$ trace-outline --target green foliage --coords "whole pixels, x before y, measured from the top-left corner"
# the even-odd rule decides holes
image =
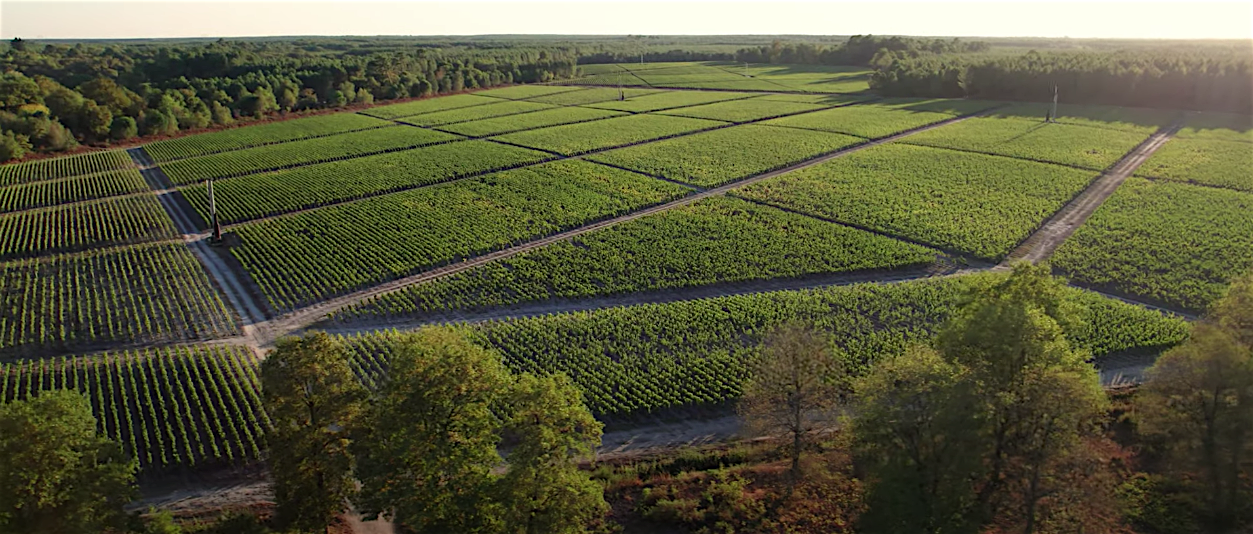
[[[588,88],[579,90],[530,98],[529,101],[566,106],[578,106],[613,100],[617,100],[620,94],[618,88]],[[624,88],[621,94],[629,99],[650,94],[661,93],[660,89],[646,89]]]
[[[1127,180],[1056,252],[1052,264],[1078,283],[1111,290],[1194,311],[1203,311],[1223,294],[1224,287],[1233,278],[1253,268],[1253,246],[1247,237],[1253,234],[1253,194],[1131,178]]]
[[[975,118],[917,134],[901,140],[905,143],[978,152],[1074,166],[1099,171],[1111,166],[1147,137],[1148,133],[1056,123],[1045,123],[1042,119],[1034,121],[1017,118]]]
[[[724,121],[737,123],[799,113],[821,109],[822,105],[817,104],[793,102],[765,101],[759,98],[749,98],[674,109],[660,112],[661,114],[682,116]]]
[[[249,126],[179,138],[159,141],[145,145],[144,149],[157,163],[244,148],[369,129],[392,125],[391,122],[355,113],[336,113],[253,126]]]
[[[975,113],[994,106],[996,102],[963,100],[888,99],[771,120],[764,124],[779,126],[785,126],[852,135],[871,139],[885,137],[904,131],[922,127],[934,123],[952,119],[956,116]]]
[[[401,117],[408,117],[420,114],[488,104],[497,103],[496,99],[474,95],[455,95],[436,99],[427,99],[372,108],[363,112],[366,115],[386,119],[393,119]]]
[[[407,189],[538,162],[551,157],[547,154],[507,145],[478,140],[470,140],[301,167],[284,171],[250,175],[214,183],[215,202],[220,220],[227,223],[240,222],[403,189]],[[185,196],[205,221],[210,219],[207,186],[198,184],[182,189]]]
[[[1196,113],[1188,116],[1184,128],[1177,132],[1176,137],[1183,139],[1205,139],[1235,141],[1253,142],[1253,117],[1248,114]]]
[[[544,164],[362,201],[240,227],[243,246],[232,249],[275,308],[282,310],[397,277],[623,213],[680,196],[685,191],[678,186],[583,161],[569,160]],[[355,249],[357,254],[342,255],[345,246]],[[288,276],[297,272],[305,274],[299,281]]]
[[[325,530],[356,493],[356,481],[352,476],[353,458],[349,450],[350,434],[361,412],[365,391],[353,375],[342,347],[325,333],[315,332],[300,338],[282,338],[260,368],[266,409],[272,425],[266,441],[270,444],[268,459],[280,520],[287,525],[303,531]]]
[[[87,399],[73,391],[44,393],[32,399],[0,405],[0,532],[46,532],[95,534],[111,526],[121,526],[124,521],[122,507],[134,493],[135,460],[125,456],[117,444],[96,434],[96,424]]]
[[[786,128],[749,124],[620,149],[591,156],[591,160],[625,167],[669,179],[704,187],[716,186],[781,168],[861,143],[862,139],[843,135]]]
[[[113,150],[30,162],[0,166],[0,186],[70,177],[130,168],[134,165],[124,150]]]
[[[649,112],[715,102],[752,97],[752,93],[740,93],[721,91],[704,92],[700,91],[669,91],[636,96],[631,96],[622,101],[614,100],[588,104],[589,107],[631,112]]]
[[[659,115],[640,114],[623,117],[612,118],[601,121],[585,122],[518,132],[494,137],[502,141],[567,155],[575,155],[587,152],[679,135],[725,125],[723,122]]]
[[[1239,190],[1253,192],[1253,143],[1203,139],[1180,138],[1171,140],[1159,149],[1136,171],[1137,175]]]
[[[125,116],[114,117],[110,124],[109,133],[109,139],[117,141],[123,141],[128,140],[138,135],[138,126],[134,118]]]
[[[74,251],[103,246],[167,240],[179,236],[174,224],[153,194],[140,195],[94,200],[87,202],[0,215],[0,257],[11,258],[31,257],[54,252]]]
[[[1064,103],[1057,106],[1057,116],[1052,118],[1056,123],[1095,127],[1139,133],[1147,135],[1171,125],[1179,117],[1180,112],[1176,110],[1114,106],[1080,105]],[[991,117],[1040,121],[1052,113],[1052,103],[1020,103],[998,109],[988,115]]]
[[[1124,503],[1126,517],[1131,524],[1142,530],[1162,534],[1200,534],[1203,530],[1196,512],[1204,505],[1197,501],[1183,484],[1164,476],[1138,473],[1119,486],[1118,497]]]
[[[621,112],[571,106],[564,106],[559,108],[460,123],[442,126],[441,129],[457,134],[469,136],[488,136],[561,125],[593,121],[626,115]]]
[[[579,298],[742,281],[791,278],[817,274],[926,265],[934,261],[938,252],[845,227],[727,197],[714,197],[589,234],[386,295],[343,314],[346,319],[367,316],[419,316],[442,311],[478,309],[563,298]]]
[[[215,178],[225,178],[316,163],[329,162],[358,156],[411,148],[457,140],[457,136],[436,131],[402,126],[377,128],[279,144],[242,149],[169,162],[162,165],[164,171],[175,184],[184,185]]]
[[[535,97],[550,95],[556,95],[567,92],[577,90],[580,88],[552,85],[516,85],[514,86],[506,87],[477,92],[476,91],[475,96],[487,96],[511,100],[531,99]]]
[[[162,244],[92,252],[76,255],[58,255],[48,258],[0,263],[0,357],[21,354],[36,356],[90,349],[104,343],[155,343],[223,337],[238,333],[237,320],[216,291],[197,259],[181,244]]]
[[[21,184],[0,188],[0,212],[17,211],[66,203],[140,192],[150,188],[136,168],[116,171],[108,171],[91,175]]]
[[[0,404],[34,397],[48,390],[76,389],[90,400],[99,430],[117,443],[147,471],[158,472],[175,467],[219,467],[258,460],[264,445],[264,428],[268,423],[260,398],[253,354],[241,346],[161,349],[107,353],[86,357],[47,358],[0,364]]]
[[[492,103],[448,110],[426,113],[410,117],[401,117],[396,120],[409,124],[420,126],[436,126],[517,114],[552,109],[551,105],[525,101],[497,101]]]
[[[995,260],[1007,254],[1093,179],[1092,172],[998,157],[895,144],[872,148],[745,187],[739,195],[801,212]]]

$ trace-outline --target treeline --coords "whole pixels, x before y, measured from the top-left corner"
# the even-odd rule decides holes
[[[273,114],[431,95],[505,84],[543,82],[574,75],[577,52],[561,48],[498,47],[441,49],[416,46],[377,49],[336,46],[335,42],[275,41],[220,41],[200,44],[173,44],[157,46],[145,44],[34,44],[14,38],[0,60],[0,162],[19,158],[31,152],[61,152],[85,143],[127,140],[137,136],[157,136]]]
[[[973,98],[999,100],[1050,101],[1056,85],[1061,102],[1214,111],[1249,114],[1253,112],[1253,62],[1248,49],[1215,47],[1210,49],[1177,51],[1158,49],[1132,50],[1104,53],[1082,52],[1031,52],[1013,56],[964,56],[949,54],[908,57],[881,57],[870,80],[871,88],[886,96]]]
[[[955,38],[950,40],[936,39],[921,39],[905,37],[887,37],[868,35],[857,35],[849,38],[846,42],[833,46],[805,42],[787,43],[777,40],[770,45],[741,49],[735,55],[735,61],[754,63],[810,64],[870,66],[901,58],[927,57],[942,54],[952,54],[984,52],[990,49],[989,43],[978,41],[965,41]]]

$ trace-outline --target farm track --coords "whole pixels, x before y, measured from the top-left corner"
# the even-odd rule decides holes
[[[1036,263],[1047,260],[1065,240],[1097,210],[1135,170],[1182,127],[1182,122],[1177,120],[1174,124],[1151,135],[1094,180],[1090,185],[1050,218],[1036,231],[1007,256],[997,269],[1007,269],[1013,261],[1025,261]]]

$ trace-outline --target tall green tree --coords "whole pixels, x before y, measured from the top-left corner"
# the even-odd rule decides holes
[[[600,442],[603,425],[594,419],[584,403],[581,394],[565,374],[543,377],[523,374],[517,378],[504,408],[508,414],[504,432],[514,440],[506,459],[509,468],[498,484],[506,532],[517,534],[573,534],[585,532],[608,511],[603,488],[578,467],[577,459],[592,455]]]
[[[280,521],[303,531],[325,530],[355,494],[356,484],[352,474],[353,460],[349,447],[351,441],[349,431],[355,424],[362,411],[365,392],[348,364],[348,356],[340,344],[325,333],[315,332],[300,338],[286,338],[279,341],[275,351],[262,363],[262,382],[266,409],[273,426],[267,437],[269,445],[269,460]]]
[[[491,498],[496,478],[491,471],[503,461],[497,451],[503,423],[497,409],[509,390],[510,378],[498,355],[477,346],[455,329],[429,326],[395,343],[386,385],[368,409],[359,437],[354,443],[362,488],[357,508],[367,517],[383,515],[420,532],[476,533],[501,531],[501,507]]]
[[[65,534],[95,534],[126,524],[122,508],[135,493],[134,479],[139,463],[125,455],[118,444],[98,435],[96,422],[87,399],[73,390],[44,391],[34,398],[0,405],[0,534],[50,533]]]
[[[838,415],[836,410],[843,400],[848,386],[847,375],[842,359],[833,354],[828,336],[804,324],[788,323],[777,328],[768,335],[763,344],[761,352],[752,365],[751,377],[744,386],[739,412],[752,432],[764,435],[786,437],[789,443],[790,466],[787,490],[789,497],[801,475],[800,462],[803,451],[816,437],[814,432],[822,427],[832,425]]]
[[[1148,382],[1137,395],[1135,404],[1140,430],[1167,450],[1175,473],[1197,473],[1202,484],[1198,489],[1208,507],[1208,515],[1215,528],[1229,528],[1246,515],[1253,514],[1253,491],[1248,482],[1253,473],[1250,462],[1253,457],[1253,347],[1245,342],[1252,333],[1248,327],[1253,324],[1253,277],[1246,277],[1233,284],[1227,297],[1216,304],[1210,316],[1195,326],[1188,341],[1163,355],[1147,372]]]

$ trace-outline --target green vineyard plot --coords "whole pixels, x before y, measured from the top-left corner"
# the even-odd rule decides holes
[[[746,281],[928,265],[937,260],[937,251],[733,198],[715,197],[646,217],[394,293],[390,293],[344,315],[355,317],[393,317],[454,310],[481,309],[527,302],[588,297]]]
[[[140,192],[150,188],[136,168],[124,169],[126,170],[110,171],[90,175],[27,183],[0,187],[0,213],[24,210]]]
[[[588,158],[592,160],[628,168],[649,174],[703,187],[716,186],[780,168],[864,142],[861,138],[823,132],[748,124],[600,153]]]
[[[565,160],[404,192],[238,227],[242,245],[230,251],[239,259],[275,309],[284,310],[486,252],[519,243],[681,196],[687,192],[683,187],[583,161]]]
[[[512,100],[528,99],[536,97],[577,90],[580,89],[576,87],[549,85],[517,85],[473,93],[477,96],[486,96]]]
[[[260,460],[269,423],[263,407],[255,359],[248,349],[241,347],[157,349],[110,353],[89,357],[45,359],[0,364],[0,403],[28,398],[48,389],[74,389],[90,400],[100,433],[120,443],[126,452],[137,459],[146,472],[156,473],[179,467],[225,467]]]
[[[214,184],[215,200],[221,222],[233,223],[305,209],[399,189],[416,187],[494,170],[501,170],[541,161],[553,157],[546,153],[485,141],[471,140],[298,168],[279,172],[246,176]],[[207,186],[197,185],[184,189],[184,195],[204,220],[209,220]]]
[[[467,136],[480,137],[568,124],[590,121],[628,115],[624,112],[569,106],[540,111],[441,126],[441,130]]]
[[[1231,279],[1253,269],[1253,193],[1130,178],[1058,249],[1052,264],[1078,283],[1151,300],[1191,311],[1202,312],[1225,292],[1226,285]]]
[[[670,91],[634,97],[629,97],[623,101],[613,100],[599,103],[587,104],[591,107],[632,112],[647,112],[743,98],[754,96],[753,93],[742,93],[722,91]]]
[[[727,125],[726,122],[670,116],[642,114],[603,120],[537,129],[502,135],[494,138],[505,142],[567,155],[576,155],[596,150],[615,147]]]
[[[84,175],[129,168],[133,166],[133,162],[124,150],[112,150],[72,156],[5,165],[0,165],[0,186]]]
[[[494,103],[498,103],[499,99],[471,94],[461,94],[434,98],[427,98],[415,101],[371,108],[362,112],[363,114],[384,119],[392,119],[426,113]]]
[[[1107,169],[1148,137],[1149,132],[1132,132],[1101,128],[1009,118],[976,118],[913,135],[901,141],[906,143],[994,154],[1075,166],[1099,171]]]
[[[1185,126],[1175,136],[1179,138],[1190,139],[1205,139],[1233,141],[1253,142],[1253,116],[1246,115],[1219,113],[1193,113],[1188,116],[1185,122]]]
[[[1154,153],[1135,173],[1140,176],[1163,178],[1175,181],[1188,182],[1204,185],[1222,187],[1253,192],[1253,143],[1219,140],[1203,137],[1172,139]]]
[[[1179,116],[1180,112],[1173,110],[1090,105],[1058,104],[1056,123],[1104,128],[1140,133],[1147,135],[1171,125]],[[1043,121],[1052,110],[1052,105],[1048,103],[1022,103],[1008,106],[992,113],[991,117],[1006,118],[1033,121]]]
[[[617,100],[620,95],[619,89],[613,88],[578,88],[581,90],[560,93],[532,98],[527,101],[559,105],[584,105],[613,100]],[[628,99],[661,92],[661,90],[625,88],[620,93]],[[631,77],[626,75],[627,79]]]
[[[390,121],[353,113],[337,113],[253,126],[249,126],[151,143],[144,146],[145,151],[155,162],[161,162],[256,146],[368,129],[391,125]]]
[[[878,359],[902,353],[909,344],[925,342],[959,305],[968,287],[996,280],[998,275],[980,275],[883,285],[866,284],[801,291],[785,291],[636,306],[481,323],[467,327],[480,342],[501,352],[507,365],[516,372],[567,373],[581,390],[590,409],[599,417],[638,414],[674,407],[717,406],[738,398],[747,370],[747,362],[770,329],[789,320],[803,320],[831,333],[841,348],[839,354],[855,369],[863,369]],[[1184,321],[1072,288],[1065,296],[1084,310],[1084,323],[1068,333],[1073,343],[1099,357],[1126,350],[1159,350],[1184,340],[1189,328]],[[355,365],[369,382],[378,380],[385,369],[392,333],[346,338],[355,348]]]
[[[752,98],[681,108],[658,112],[662,114],[726,121],[737,123],[822,109],[824,105],[793,102],[765,101],[757,98]]]
[[[902,99],[866,103],[769,120],[763,124],[837,133],[873,139],[885,137],[898,133],[951,119],[958,115],[973,113],[992,107],[996,103],[981,101],[919,101]]]
[[[551,109],[553,105],[524,101],[504,101],[490,104],[429,113],[396,119],[401,122],[418,126],[436,126],[529,112]]]
[[[1096,172],[1000,157],[889,143],[745,187],[735,194],[832,220],[848,223],[986,259],[999,260],[1091,182]]]
[[[306,164],[331,161],[384,151],[416,147],[455,140],[461,137],[442,132],[399,125],[351,133],[246,149],[175,161],[161,165],[162,170],[175,184],[184,185],[217,178],[224,178]]]
[[[0,355],[16,352],[66,352],[100,345],[203,340],[233,335],[238,332],[236,320],[220,298],[195,257],[181,243],[148,245],[0,263]]]
[[[48,253],[81,250],[93,247],[174,239],[179,235],[171,220],[153,194],[113,198],[0,215],[0,258],[30,257]]]

